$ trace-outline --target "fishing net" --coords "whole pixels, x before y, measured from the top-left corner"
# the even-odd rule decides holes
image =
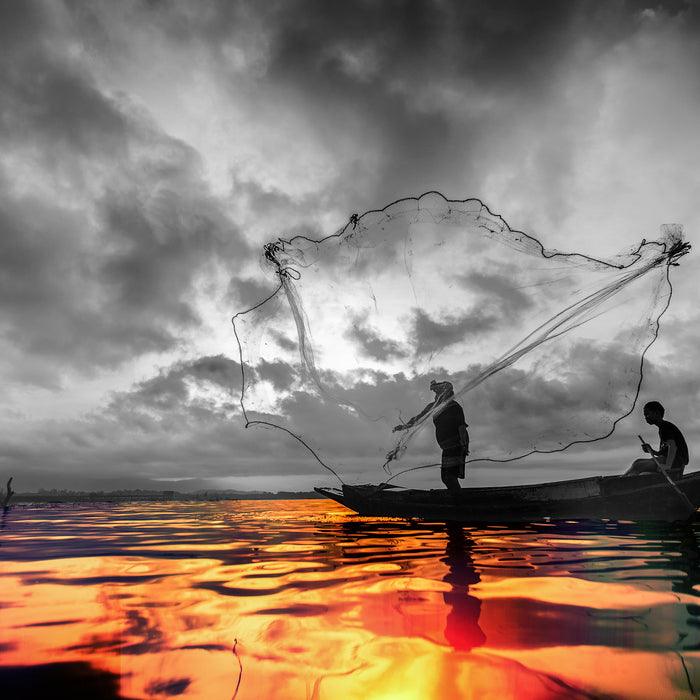
[[[471,461],[507,462],[535,453],[560,451],[575,445],[605,438],[635,405],[642,377],[644,353],[658,334],[659,319],[671,300],[669,269],[689,248],[678,225],[662,226],[662,237],[606,260],[575,253],[546,250],[534,237],[512,229],[479,200],[451,201],[436,193],[400,200],[383,209],[352,216],[341,231],[320,240],[295,235],[266,245],[260,262],[269,280],[269,289],[257,305],[233,317],[242,370],[241,408],[247,425],[278,427],[305,446],[317,460],[346,479],[382,468],[394,474],[440,462],[431,422],[439,403],[408,430],[392,434],[392,427],[418,414],[434,398],[428,387],[431,379],[452,381],[456,398],[464,407],[471,437]]]

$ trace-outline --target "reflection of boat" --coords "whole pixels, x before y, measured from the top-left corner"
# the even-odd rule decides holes
[[[547,518],[560,520],[565,519],[661,520],[666,521],[686,520],[691,517],[700,504],[700,471],[683,477],[672,486],[662,474],[646,474],[630,477],[595,477],[522,486],[465,488],[460,491],[399,489],[388,485],[343,485],[342,490],[334,488],[315,488],[317,492],[342,504],[361,515],[385,517],[418,518],[435,522],[455,521],[466,522],[530,522]]]

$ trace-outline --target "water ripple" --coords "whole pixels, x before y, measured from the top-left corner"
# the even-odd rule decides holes
[[[391,697],[391,687],[400,688],[404,698],[465,698],[477,687],[490,687],[497,697],[566,698],[588,697],[691,698],[700,678],[700,555],[697,525],[597,522],[537,523],[531,525],[464,527],[359,518],[328,501],[127,504],[14,507],[6,514],[0,542],[0,608],[6,621],[2,630],[0,679],[12,686],[30,666],[42,678],[89,678],[110,688],[108,697],[229,697],[240,682],[238,698]]]

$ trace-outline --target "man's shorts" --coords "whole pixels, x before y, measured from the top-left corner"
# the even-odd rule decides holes
[[[457,446],[443,449],[441,467],[444,470],[456,470],[458,478],[465,478],[465,464],[466,454],[461,446]]]

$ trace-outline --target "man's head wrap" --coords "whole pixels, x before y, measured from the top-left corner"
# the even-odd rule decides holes
[[[441,395],[444,394],[454,394],[453,386],[451,382],[447,381],[436,382],[435,380],[431,380],[430,385],[430,389],[437,392]]]

